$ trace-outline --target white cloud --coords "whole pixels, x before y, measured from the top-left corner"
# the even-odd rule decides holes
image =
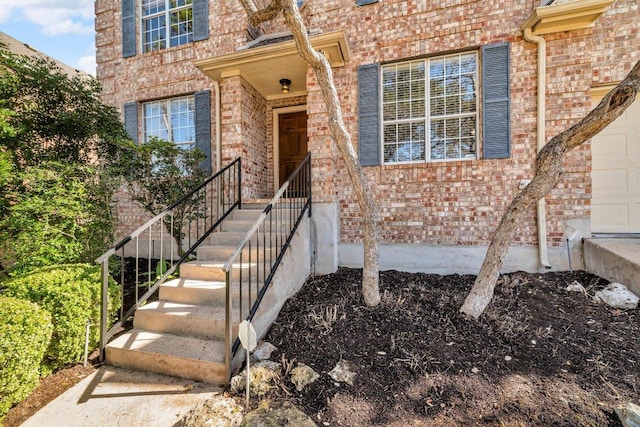
[[[75,34],[89,34],[93,32],[94,4],[93,0],[0,0],[0,22],[8,22],[9,20],[26,21],[37,25],[45,35]]]
[[[83,56],[79,58],[75,67],[90,74],[95,77],[96,73],[96,59],[95,55],[86,55],[88,56]]]

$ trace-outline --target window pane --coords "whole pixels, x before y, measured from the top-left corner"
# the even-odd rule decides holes
[[[385,163],[390,163],[397,162],[396,149],[396,144],[392,144],[386,145],[385,143],[384,150],[384,159]]]
[[[432,117],[435,116],[440,116],[444,115],[445,111],[445,98],[441,97],[432,97],[431,100],[431,104],[430,106],[431,110],[430,114]]]
[[[388,120],[394,120],[396,119],[397,107],[395,103],[390,103],[392,104],[384,104],[383,111],[383,120],[387,121]]]
[[[143,41],[144,51],[147,52],[165,48],[166,46],[166,41],[165,37],[166,31],[165,17],[163,15],[151,18],[150,18],[143,21]]]
[[[170,46],[175,46],[185,44],[191,41],[193,33],[192,8],[186,8],[170,14],[171,15],[170,42]]]
[[[419,101],[414,101],[411,105],[411,118],[421,118],[425,116],[425,104],[424,100],[417,100]]]
[[[164,0],[142,0],[142,12],[143,16],[146,16],[164,11],[166,5]]]
[[[147,141],[152,137],[156,137],[166,141],[170,141],[186,148],[192,146],[195,141],[194,108],[194,97],[183,97],[169,100],[145,103],[143,108],[145,129],[145,141]]]
[[[447,140],[446,143],[446,158],[449,159],[456,159],[461,157],[460,147],[459,144],[459,140],[455,139],[457,140]]]
[[[403,119],[407,119],[411,117],[411,103],[407,101],[405,102],[398,102],[397,107],[398,111],[398,115],[397,119],[401,120]]]
[[[443,79],[444,77],[444,63],[443,59],[432,59],[430,62],[430,75],[431,79]]]
[[[150,138],[155,137],[164,140],[169,140],[168,119],[166,109],[166,103],[164,102],[145,103],[144,106],[145,141],[149,141]]]
[[[439,139],[433,140],[432,138],[431,145],[431,159],[434,160],[440,160],[445,158],[445,145],[444,140]]]

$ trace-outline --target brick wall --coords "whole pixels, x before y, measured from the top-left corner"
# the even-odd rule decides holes
[[[383,242],[459,245],[486,245],[509,202],[518,192],[518,181],[533,177],[536,148],[536,46],[523,40],[520,26],[539,2],[446,0],[435,2],[419,0],[384,0],[362,8],[343,0],[309,1],[302,10],[309,27],[329,31],[345,29],[352,58],[344,67],[333,69],[346,123],[357,149],[357,66],[365,64],[396,61],[469,49],[476,50],[485,44],[511,42],[512,152],[511,159],[461,161],[367,167],[366,173],[378,203]],[[214,88],[211,81],[191,65],[191,61],[232,52],[248,42],[246,19],[238,1],[211,3],[210,36],[209,40],[124,59],[121,54],[120,2],[97,0],[95,5],[98,54],[98,76],[104,87],[104,100],[120,108],[125,101],[155,99]],[[591,86],[619,81],[638,58],[628,53],[631,47],[637,54],[640,43],[637,0],[617,0],[591,29],[547,35],[547,139],[575,123],[589,111]],[[270,197],[273,184],[273,109],[305,102],[304,97],[267,102],[238,75],[222,81],[222,104],[223,164],[242,154],[250,186],[244,197]],[[327,117],[314,74],[307,72],[307,98],[309,147],[313,155],[314,201],[338,203],[340,212],[340,237],[343,242],[361,241],[361,216],[348,179],[328,131]],[[591,153],[587,143],[566,157],[564,181],[547,197],[549,243],[560,245],[570,220],[589,221]],[[535,211],[530,211],[520,226],[515,241],[524,246],[537,244]],[[281,17],[258,28],[263,34],[287,30]],[[212,107],[212,130],[215,125]]]

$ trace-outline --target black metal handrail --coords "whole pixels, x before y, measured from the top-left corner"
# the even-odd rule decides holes
[[[225,360],[227,379],[231,376],[232,362],[239,346],[239,337],[233,333],[232,293],[234,286],[239,292],[238,322],[253,319],[281,261],[305,213],[311,216],[312,193],[311,188],[311,156],[309,152],[305,158],[282,186],[247,233],[233,255],[228,259],[223,268],[226,274],[225,331]],[[234,279],[232,271],[237,275]]]
[[[102,286],[100,344],[101,357],[103,357],[106,344],[141,304],[152,296],[163,282],[176,272],[179,265],[191,257],[194,251],[204,240],[236,207],[241,208],[241,178],[242,168],[241,159],[237,158],[223,169],[208,178],[204,182],[123,239],[98,258],[96,262],[102,266]],[[110,268],[115,265],[118,270],[121,299],[121,306],[118,318],[110,327],[107,311],[109,301],[108,286],[109,278],[114,275]],[[133,271],[133,277],[125,276],[129,265]],[[146,291],[141,297],[138,290],[142,286],[146,287]],[[177,244],[176,235],[179,235],[182,245]]]

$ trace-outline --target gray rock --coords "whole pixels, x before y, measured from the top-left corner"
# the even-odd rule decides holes
[[[302,363],[298,363],[296,367],[291,370],[291,381],[296,387],[297,391],[302,391],[308,384],[312,383],[319,378],[319,375],[310,367]]]
[[[234,399],[225,397],[221,395],[217,395],[212,398],[200,403],[194,408],[189,411],[185,416],[174,425],[174,427],[237,427],[241,425],[243,418],[243,409]]]
[[[252,357],[256,360],[260,361],[269,359],[271,355],[277,348],[269,342],[263,342],[253,351]]]
[[[605,289],[595,292],[594,300],[602,302],[614,308],[623,309],[637,309],[639,298],[625,287],[623,284],[617,283],[611,283]]]
[[[281,364],[271,361],[266,360],[250,365],[251,376],[250,377],[250,392],[260,396],[265,394],[273,387],[273,383],[280,377],[281,371]],[[241,373],[231,379],[230,386],[231,391],[237,394],[242,393],[246,388],[246,368]]]
[[[261,407],[248,413],[241,425],[243,427],[279,427],[284,426],[307,427],[317,427],[317,425],[304,413],[288,402],[286,402],[279,408],[270,409],[267,404],[261,402]]]
[[[640,406],[632,403],[629,401],[625,407],[615,408],[615,410],[619,417],[622,423],[623,427],[640,427]]]
[[[340,382],[344,382],[352,386],[353,386],[353,381],[356,376],[356,365],[350,361],[342,360],[329,372],[329,376],[336,381]]]

